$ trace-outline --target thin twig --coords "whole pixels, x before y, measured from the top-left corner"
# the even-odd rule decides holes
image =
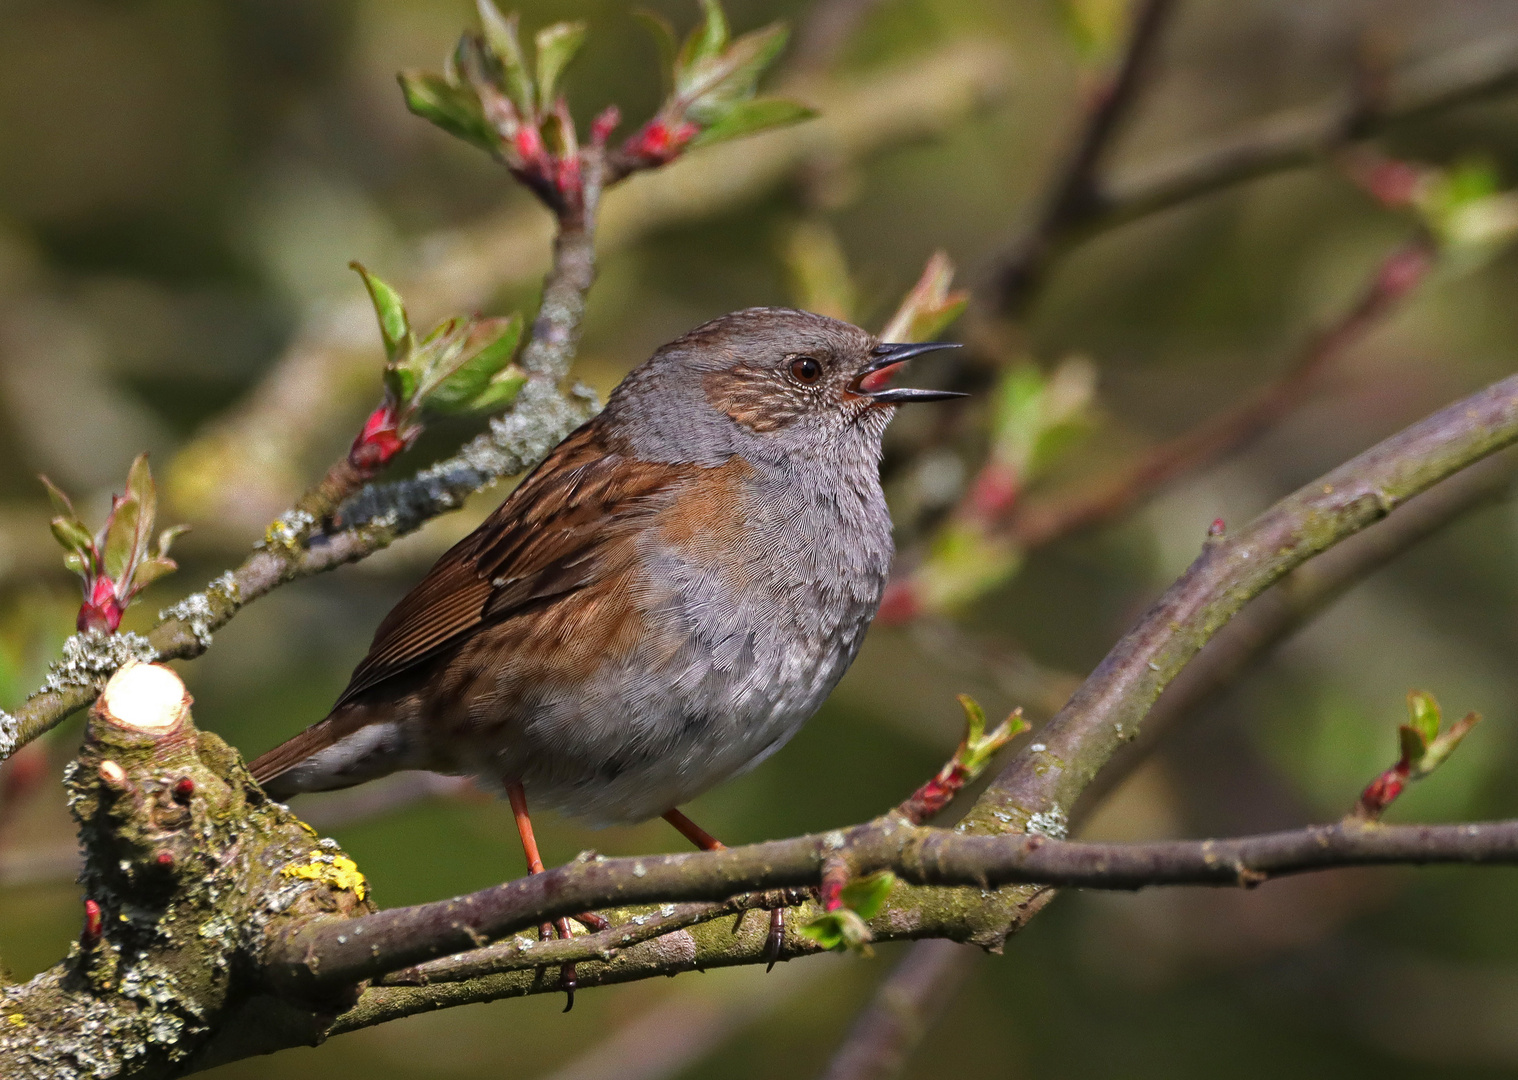
[[[1049,216],[1042,217],[1013,243],[1000,259],[985,291],[988,304],[1004,313],[1017,314],[1026,306],[1044,272],[1068,245],[1082,238],[1263,176],[1315,163],[1348,143],[1380,134],[1390,127],[1512,91],[1518,84],[1518,40],[1504,39],[1468,47],[1413,66],[1386,81],[1386,88],[1369,101],[1359,86],[1311,110],[1284,113],[1260,123],[1254,130],[1156,163],[1132,167],[1107,180],[1092,174],[1077,213],[1065,213],[1051,230]]]
[[[1247,444],[1281,420],[1308,397],[1328,367],[1344,358],[1350,349],[1385,319],[1432,268],[1435,255],[1430,241],[1422,237],[1399,248],[1383,260],[1354,304],[1338,319],[1312,336],[1279,378],[1255,391],[1252,395],[1187,432],[1144,453],[1137,460],[1103,479],[1093,488],[1070,495],[1016,502],[1001,527],[1022,550],[1043,546],[1085,528],[1120,517],[1180,476],[1188,475]]]
[[[1022,234],[1011,256],[1002,259],[990,288],[1003,312],[1019,310],[1032,294],[1034,285],[1054,246],[1070,231],[1101,213],[1105,206],[1098,195],[1097,172],[1103,157],[1139,95],[1162,30],[1173,9],[1174,0],[1145,0],[1135,11],[1127,45],[1111,76],[1092,91],[1086,112],[1065,159],[1048,185],[1048,194],[1034,223]]]

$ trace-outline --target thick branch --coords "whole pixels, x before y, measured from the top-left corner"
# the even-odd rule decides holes
[[[1475,865],[1518,865],[1518,821],[1454,825],[1389,826],[1351,821],[1244,838],[1127,845],[1063,841],[1035,834],[974,835],[909,825],[887,816],[841,833],[807,836],[720,851],[599,860],[572,864],[446,901],[384,911],[358,919],[315,919],[272,946],[266,958],[272,984],[308,996],[385,973],[417,960],[461,950],[482,938],[498,937],[607,902],[711,901],[742,892],[817,882],[825,863],[844,854],[856,874],[886,869],[918,886],[969,886],[980,890],[1012,882],[1126,890],[1151,885],[1253,885],[1274,876],[1356,865],[1457,863]],[[905,889],[893,906],[910,910],[919,896]],[[883,938],[910,936],[882,916]]]
[[[985,793],[965,823],[974,830],[1000,831],[1008,820],[1022,824],[1034,813],[1066,812],[1092,777],[1122,744],[1135,738],[1156,697],[1214,633],[1248,602],[1311,557],[1378,520],[1403,501],[1518,439],[1518,377],[1510,377],[1433,415],[1381,443],[1280,502],[1232,536],[1209,539],[1199,557],[1112,650],[1066,705],[1039,733],[1039,740],[1017,756]]]
[[[1518,462],[1511,449],[1451,477],[1397,509],[1379,523],[1293,571],[1223,628],[1165,689],[1146,718],[1140,736],[1120,750],[1083,791],[1071,820],[1078,823],[1086,808],[1097,806],[1175,729],[1197,715],[1203,705],[1234,684],[1241,673],[1287,639],[1350,588],[1416,544],[1466,514],[1511,494]]]

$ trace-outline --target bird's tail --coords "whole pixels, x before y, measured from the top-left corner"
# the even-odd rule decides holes
[[[412,766],[401,725],[364,705],[351,702],[318,723],[255,759],[248,768],[269,797],[282,800],[299,793],[341,789]]]

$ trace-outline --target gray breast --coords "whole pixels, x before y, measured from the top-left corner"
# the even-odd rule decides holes
[[[783,745],[818,708],[851,663],[880,600],[892,554],[889,518],[871,460],[867,474],[841,477],[811,462],[785,472],[764,469],[747,485],[745,511],[752,541],[742,562],[716,567],[683,557],[651,532],[643,538],[645,564],[654,583],[642,603],[649,621],[672,633],[653,638],[678,642],[678,655],[634,654],[624,662],[607,666],[572,709],[595,711],[599,722],[581,727],[575,765],[563,758],[525,778],[534,800],[598,822],[646,820],[680,804],[763,759]]]

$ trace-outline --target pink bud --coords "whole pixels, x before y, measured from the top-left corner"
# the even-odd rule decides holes
[[[1224,536],[1226,529],[1225,520],[1220,517],[1213,520],[1207,531],[1207,535],[1214,538]]]
[[[84,936],[86,942],[92,942],[98,940],[103,928],[102,910],[98,902],[92,899],[85,899],[84,904],[85,915]]]
[[[367,472],[375,472],[382,468],[409,445],[420,432],[420,427],[404,435],[398,428],[398,420],[394,406],[387,400],[371,413],[349,451],[349,462],[354,468]]]
[[[592,123],[591,136],[593,144],[599,146],[604,145],[611,134],[621,122],[621,116],[620,111],[616,105],[611,105],[601,112]]]
[[[695,125],[688,122],[682,122],[672,129],[661,120],[656,118],[648,123],[624,145],[626,153],[651,162],[662,164],[672,160],[699,131]]]
[[[969,492],[968,505],[974,515],[984,520],[994,520],[1006,512],[1016,500],[1020,490],[1016,472],[992,462],[984,467],[976,477]]]
[[[540,168],[546,153],[540,132],[535,124],[525,122],[517,131],[514,139],[517,152],[524,161],[530,165],[536,165]]]
[[[76,621],[76,628],[82,633],[98,629],[112,634],[118,629],[125,608],[116,595],[115,584],[108,576],[102,575],[94,581],[89,597],[80,607]]]

